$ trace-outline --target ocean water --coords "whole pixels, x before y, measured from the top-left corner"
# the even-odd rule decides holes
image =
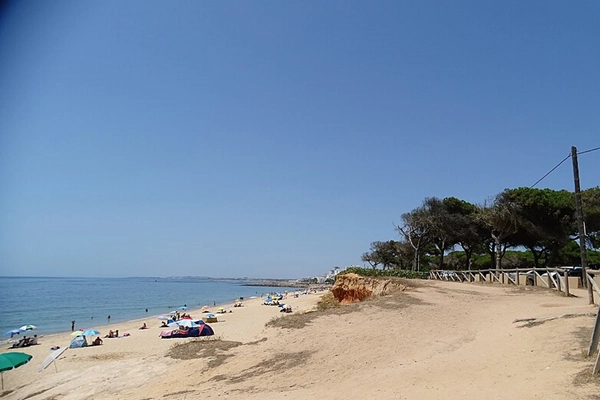
[[[38,334],[47,334],[71,331],[71,321],[76,320],[75,329],[97,328],[107,324],[109,314],[111,323],[134,319],[158,316],[186,305],[191,309],[198,308],[207,305],[231,303],[240,297],[260,296],[264,293],[290,291],[297,290],[293,288],[273,287],[243,286],[243,282],[205,279],[145,278],[73,278],[21,277],[0,277],[0,342],[11,337],[4,332],[29,324],[36,325]]]

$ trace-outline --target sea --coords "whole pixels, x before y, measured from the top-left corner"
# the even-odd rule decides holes
[[[292,287],[248,286],[247,282],[236,280],[232,281],[194,278],[80,278],[35,277],[0,277],[0,343],[10,338],[9,331],[25,325],[33,325],[37,327],[35,333],[42,335],[71,331],[71,322],[75,320],[75,329],[98,329],[103,325],[125,321],[159,316],[184,307],[195,309],[206,305],[212,307],[232,303],[241,297],[246,298],[258,297],[267,293],[299,290]]]

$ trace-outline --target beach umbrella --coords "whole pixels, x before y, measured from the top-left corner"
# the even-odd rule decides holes
[[[200,326],[194,322],[195,321],[185,319],[187,320],[181,320],[176,323],[180,326],[181,326],[189,328],[194,328]]]
[[[71,333],[71,336],[81,336],[83,335],[83,331],[79,330],[77,331],[75,331]]]
[[[181,310],[187,310],[188,307],[186,306],[182,306],[178,308]]]
[[[180,320],[178,321],[174,321],[168,324],[169,327],[181,327],[194,328],[199,326],[198,324],[191,320]]]
[[[25,325],[19,328],[22,331],[32,330],[36,330],[38,328],[34,325]]]
[[[29,362],[32,357],[31,355],[19,352],[9,352],[0,354],[0,373],[2,384],[2,390],[4,390],[3,372],[9,370],[16,368]]]
[[[51,364],[54,363],[56,373],[57,371],[56,361],[68,348],[69,347],[65,347],[63,348],[58,348],[53,350],[46,358],[42,363],[39,368],[38,372],[41,372]]]
[[[10,336],[17,334],[19,334],[23,331],[19,329],[12,329],[14,330],[10,330],[5,333],[5,335],[12,335]]]
[[[90,329],[88,329],[81,334],[84,336],[93,336],[100,335],[100,332],[96,330]]]

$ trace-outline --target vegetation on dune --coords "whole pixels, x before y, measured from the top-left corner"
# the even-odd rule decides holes
[[[505,190],[490,201],[478,206],[454,197],[443,198],[426,198],[421,206],[401,216],[402,224],[395,226],[402,240],[378,241],[371,243],[370,250],[362,255],[362,261],[369,264],[373,272],[368,269],[353,269],[357,274],[371,276],[397,276],[409,278],[419,278],[422,274],[411,275],[407,272],[427,271],[431,269],[464,269],[550,267],[569,265],[579,265],[580,259],[574,193],[564,190],[558,191],[547,189],[517,188]],[[581,192],[585,224],[588,261],[591,267],[600,267],[600,187],[596,187]]]
[[[428,273],[423,271],[419,271],[396,269],[383,269],[385,270],[366,268],[354,267],[350,267],[340,273],[340,275],[351,273],[354,273],[361,276],[376,277],[390,277],[412,279],[425,279],[428,277]]]
[[[341,307],[341,305],[337,299],[336,299],[330,291],[322,296],[321,297],[317,303],[316,307],[317,311],[323,311],[331,309],[335,309]]]

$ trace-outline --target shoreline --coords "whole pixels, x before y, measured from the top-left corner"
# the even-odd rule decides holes
[[[263,301],[258,295],[251,298],[244,298],[242,307],[234,307],[234,301],[210,307],[210,311],[217,315],[219,322],[209,324],[215,332],[214,336],[195,338],[182,338],[162,339],[158,336],[164,328],[160,328],[161,321],[156,318],[160,314],[113,323],[97,325],[90,327],[99,331],[104,344],[97,346],[89,346],[82,348],[68,349],[55,361],[55,367],[49,366],[43,371],[37,372],[40,365],[52,353],[51,348],[57,346],[61,348],[68,347],[73,337],[71,331],[40,335],[37,345],[12,349],[6,343],[3,352],[22,352],[34,356],[30,362],[16,369],[4,372],[5,392],[0,395],[4,399],[22,399],[40,391],[46,392],[40,399],[48,398],[49,388],[57,386],[56,379],[60,381],[56,390],[60,397],[71,399],[103,398],[100,392],[93,396],[78,397],[76,388],[70,388],[68,382],[77,381],[82,385],[92,374],[101,378],[108,370],[110,374],[125,370],[137,370],[142,378],[146,373],[148,359],[162,370],[172,365],[174,361],[164,355],[175,345],[195,340],[215,341],[232,340],[244,343],[257,340],[265,328],[265,324],[272,319],[282,316],[279,307],[262,305]],[[292,305],[296,313],[311,310],[323,293],[303,295],[295,299],[291,294],[284,301]],[[199,307],[190,307],[184,311],[197,320],[204,316]],[[119,329],[120,337],[116,338],[105,338],[106,333]],[[222,307],[228,312],[221,314],[216,311]],[[145,322],[148,329],[138,329]],[[101,382],[96,382],[98,389],[102,388]],[[87,343],[94,337],[87,337]],[[38,385],[44,386],[45,389],[39,389]],[[131,336],[123,336],[127,332]]]
[[[553,400],[568,398],[593,398],[600,389],[600,380],[590,374],[595,357],[586,358],[582,354],[588,345],[597,307],[588,305],[585,290],[573,289],[573,297],[560,296],[549,290],[437,281],[420,281],[405,292],[309,314],[302,313],[313,309],[324,292],[285,299],[293,308],[293,314],[280,313],[279,307],[263,305],[261,298],[245,299],[244,306],[219,317],[219,322],[211,324],[216,336],[188,339],[159,339],[159,320],[146,318],[149,329],[137,330],[144,318],[101,328],[130,332],[131,336],[105,340],[103,345],[68,350],[51,366],[41,372],[36,371],[53,344],[68,345],[70,333],[43,337],[38,344],[21,350],[34,356],[30,363],[4,374],[5,390],[3,400],[40,400],[58,398],[65,400],[112,399],[145,400],[201,398],[211,400],[222,398],[236,400],[329,398],[436,399],[479,400],[483,398],[506,399],[538,397]],[[201,317],[200,309],[188,309],[193,318]],[[518,322],[533,320],[539,323]]]
[[[10,341],[10,336],[4,333],[26,324],[36,325],[40,335],[49,335],[70,332],[72,319],[76,321],[75,329],[105,326],[114,323],[123,323],[133,319],[141,319],[168,313],[185,304],[194,308],[207,305],[231,303],[241,296],[246,297],[260,295],[260,291],[277,292],[300,290],[292,287],[253,288],[240,286],[238,282],[209,281],[166,280],[157,284],[153,279],[91,278],[68,280],[55,279],[55,282],[42,278],[15,278],[18,282],[12,283],[8,280],[0,281],[5,296],[0,300],[0,304],[7,314],[1,322],[0,344]],[[30,301],[20,301],[23,291],[44,293]],[[111,315],[111,319],[107,321],[107,315]],[[45,302],[45,295],[49,300]]]
[[[158,316],[167,314],[155,314],[144,317],[128,319],[116,322],[106,322],[97,325],[91,324],[83,328],[78,328],[73,331],[68,330],[38,335],[38,340],[49,338],[63,338],[68,335],[72,340],[72,333],[78,331],[84,331],[88,329],[94,329],[101,332],[101,337],[110,330],[115,330],[118,325],[132,326],[136,323],[140,325],[145,322],[149,327],[150,321],[160,323]],[[36,334],[37,330],[26,331],[25,335],[21,334],[11,339],[0,341],[0,346],[6,345],[7,346],[24,336],[30,337]],[[196,314],[201,316],[205,314],[201,310],[204,306],[196,308],[190,307],[186,310],[178,310],[174,309],[174,311],[178,311],[192,315],[196,318]],[[234,309],[239,309],[234,307],[235,301],[221,304],[217,303],[210,308],[219,309],[217,308]],[[262,302],[262,297],[260,296],[252,296],[244,299],[243,304],[248,301],[261,300]],[[221,315],[217,312],[209,311],[218,316]],[[120,332],[126,332],[120,329],[119,329]]]

